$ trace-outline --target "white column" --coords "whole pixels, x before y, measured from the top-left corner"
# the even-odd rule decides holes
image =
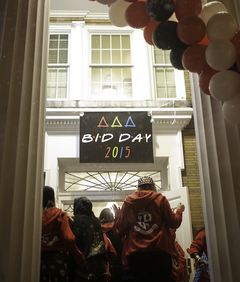
[[[39,277],[41,222],[41,210],[43,174],[44,133],[45,115],[45,100],[47,65],[49,6],[49,0],[35,0],[2,0],[0,6],[1,16],[0,52],[0,91],[1,95],[0,112],[0,128],[1,132],[0,143],[0,211],[2,215],[0,219],[0,280],[8,282],[23,281],[38,281]]]

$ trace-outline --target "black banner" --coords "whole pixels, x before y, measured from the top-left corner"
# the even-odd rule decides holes
[[[83,116],[80,117],[80,163],[153,163],[152,133],[152,125],[150,121],[150,117],[147,112],[85,112]]]

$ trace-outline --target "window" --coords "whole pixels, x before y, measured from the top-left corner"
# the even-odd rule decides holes
[[[48,75],[47,92],[47,99],[67,99],[67,86],[69,69],[68,58],[68,45],[69,41],[68,34],[50,34],[49,47]]]
[[[90,67],[91,71],[91,99],[121,99],[132,98],[132,71],[131,56],[130,35],[97,35],[91,34],[91,63]]]
[[[170,50],[162,50],[155,47],[154,48],[154,66],[155,74],[156,86],[157,98],[176,98],[177,96],[176,92],[175,77],[175,72],[170,62]]]

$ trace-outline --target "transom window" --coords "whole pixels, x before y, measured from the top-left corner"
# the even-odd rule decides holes
[[[79,191],[86,192],[86,191],[90,192],[97,191],[112,191],[133,190],[137,188],[138,179],[143,176],[148,175],[152,177],[158,190],[158,191],[162,191],[161,171],[150,171],[146,172],[142,171],[122,171],[118,172],[65,172],[65,187],[64,191],[68,192]]]
[[[171,65],[170,60],[170,50],[162,50],[155,47],[154,48],[154,65],[156,84],[157,98],[176,98],[176,94],[175,75],[174,69]]]
[[[47,92],[47,98],[52,99],[67,99],[67,87],[69,67],[68,60],[68,45],[69,41],[68,34],[50,34],[49,47],[48,75]]]
[[[121,99],[132,98],[132,75],[131,52],[130,35],[91,35],[91,62],[90,66],[91,72],[91,99]]]

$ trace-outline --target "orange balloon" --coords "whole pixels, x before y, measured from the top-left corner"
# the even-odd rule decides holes
[[[202,19],[196,16],[190,15],[188,15],[180,20],[178,23],[177,28],[177,34],[180,40],[184,43],[188,45],[193,45],[197,44],[201,41],[202,41],[206,33],[206,28],[205,24]]]
[[[214,74],[218,73],[218,71],[217,70],[213,70],[213,69],[209,67],[209,69],[202,72],[199,77],[199,86],[201,90],[204,94],[210,95],[209,86],[210,81]]]
[[[195,73],[199,73],[210,68],[206,61],[205,56],[205,52],[208,46],[204,45],[197,44],[189,47],[184,51],[182,58],[182,63],[185,69],[189,70],[191,72]]]
[[[203,40],[198,43],[199,44],[207,45],[207,47],[210,43],[210,40],[209,42],[208,38],[206,33],[203,39]]]
[[[145,2],[135,2],[131,4],[130,4],[126,10],[125,15],[126,23],[127,21],[128,25],[134,28],[142,28],[146,26],[150,21],[151,20],[146,11],[146,6]]]
[[[236,34],[234,36],[231,41],[231,42],[235,47],[237,51],[237,53],[240,49],[240,30],[237,30]]]
[[[154,45],[153,40],[152,42],[152,37],[153,31],[158,24],[160,24],[160,22],[152,20],[148,23],[148,25],[144,28],[144,32],[143,33],[145,41],[150,45]]]
[[[199,16],[202,10],[202,4],[201,0],[177,0],[175,4],[175,13],[178,20],[179,20],[188,15],[192,15]]]

